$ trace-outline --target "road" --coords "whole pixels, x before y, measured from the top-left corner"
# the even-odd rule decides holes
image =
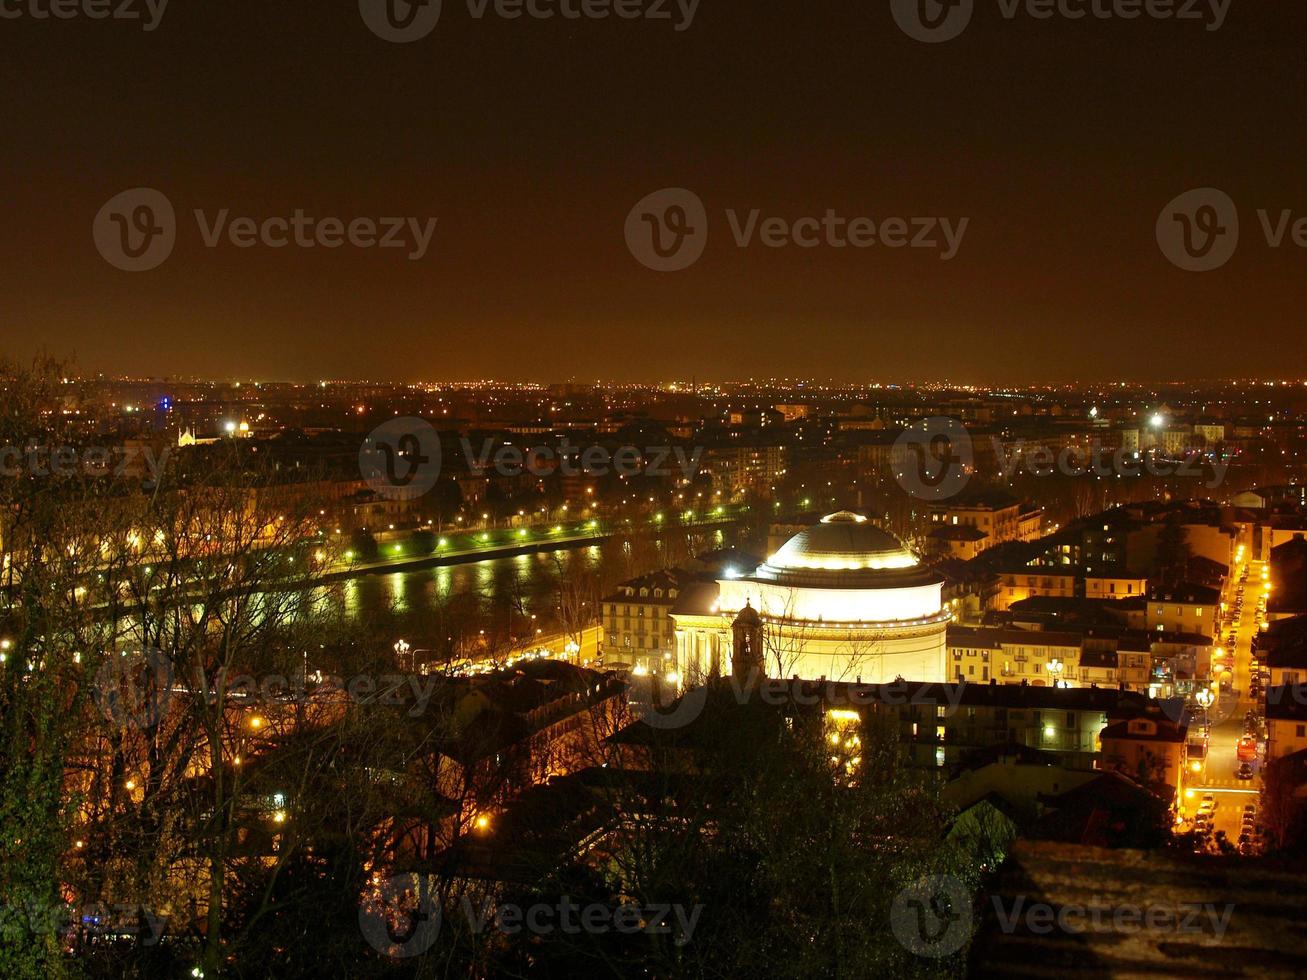
[[[1233,672],[1232,695],[1223,695],[1210,709],[1211,727],[1207,761],[1200,785],[1191,784],[1186,796],[1186,810],[1192,813],[1204,793],[1212,792],[1218,803],[1213,822],[1214,831],[1223,830],[1233,843],[1239,836],[1243,807],[1249,803],[1257,804],[1260,790],[1260,751],[1265,747],[1259,744],[1259,759],[1253,763],[1253,780],[1237,780],[1237,742],[1244,734],[1244,717],[1249,710],[1261,711],[1260,705],[1249,696],[1252,640],[1261,626],[1260,604],[1265,596],[1263,573],[1266,566],[1264,562],[1245,562],[1240,557],[1234,568],[1223,599],[1227,620],[1217,644],[1226,650],[1221,663]],[[1237,617],[1234,612],[1244,568],[1249,571],[1244,587],[1242,608]],[[1225,644],[1231,629],[1237,633],[1236,643],[1229,649]],[[1214,664],[1213,675],[1219,675],[1220,669]]]

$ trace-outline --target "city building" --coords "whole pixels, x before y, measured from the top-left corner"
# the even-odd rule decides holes
[[[1269,760],[1289,755],[1307,748],[1307,683],[1284,683],[1269,687],[1266,691],[1265,714],[1267,733],[1266,759]]]
[[[1121,772],[1144,785],[1162,784],[1171,788],[1172,793],[1182,785],[1185,771],[1188,727],[1184,722],[1169,717],[1159,710],[1108,724],[1100,733],[1102,755],[1101,768]]]
[[[1272,687],[1303,683],[1307,683],[1307,616],[1299,616],[1272,621],[1268,629],[1254,638],[1253,649],[1270,675],[1269,683]]]
[[[978,527],[967,525],[947,525],[933,529],[928,537],[942,550],[946,550],[949,557],[965,561],[973,559],[990,545],[989,535]]]
[[[1147,628],[1151,630],[1192,633],[1215,637],[1219,634],[1218,624],[1221,598],[1220,590],[1211,587],[1198,585],[1184,585],[1176,587],[1159,587],[1149,590]]]
[[[1034,686],[1050,686],[1061,684],[1080,687],[1080,664],[1083,634],[1048,630],[1033,631],[983,627],[966,627],[953,625],[947,629],[947,644],[951,667],[950,678],[975,683],[986,683],[996,678],[1000,683],[1028,683]]]
[[[1039,508],[1024,506],[1015,498],[1005,492],[992,490],[970,494],[942,503],[932,505],[930,514],[932,526],[931,537],[945,544],[954,557],[969,558],[990,547],[1010,541],[1032,541],[1039,537],[1043,514]],[[969,528],[980,534],[960,535],[953,529]]]
[[[949,626],[947,634],[951,678],[975,683],[995,680],[999,683],[1073,687],[1116,686],[1157,697],[1185,695],[1202,686],[1211,671],[1212,639],[1198,634],[1148,631],[1115,625],[1089,624],[1074,627],[1042,624],[1032,629],[995,626]]]
[[[692,579],[691,573],[675,569],[656,572],[621,583],[615,591],[601,599],[601,610],[605,661],[610,666],[616,663],[627,663],[638,674],[663,672],[676,652],[675,623],[670,614],[685,584]]]
[[[731,445],[710,447],[704,451],[699,462],[699,472],[709,478],[713,492],[722,494],[725,499],[734,499],[749,493],[770,497],[772,486],[785,475],[785,447],[778,445]]]
[[[736,618],[745,612],[761,620],[758,654],[768,676],[884,681],[905,677],[921,680],[943,680],[951,674],[945,663],[945,634],[950,615],[942,600],[943,577],[923,567],[895,537],[859,515],[843,510],[799,531],[758,568],[716,580],[715,589],[697,591],[693,602],[674,606],[678,663],[689,682],[731,672]]]

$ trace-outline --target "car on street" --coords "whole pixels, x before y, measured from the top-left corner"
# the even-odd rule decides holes
[[[1236,778],[1240,780],[1251,780],[1254,774],[1253,769],[1250,763],[1243,762],[1235,773]]]

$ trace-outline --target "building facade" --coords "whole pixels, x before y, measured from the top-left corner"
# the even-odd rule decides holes
[[[676,625],[677,659],[689,683],[730,673],[733,622],[747,609],[761,617],[767,676],[879,682],[902,678],[940,682],[947,678],[945,633],[951,616],[942,601],[943,578],[922,567],[898,540],[860,515],[845,511],[830,515],[796,534],[765,562],[749,573],[717,580],[714,594],[704,594],[698,606],[683,604],[671,612]]]

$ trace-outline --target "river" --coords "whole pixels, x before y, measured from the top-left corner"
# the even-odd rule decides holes
[[[626,578],[685,561],[690,553],[734,545],[738,530],[729,528],[704,531],[687,542],[685,535],[670,534],[662,537],[611,538],[595,544],[456,564],[398,570],[361,575],[333,583],[327,591],[336,610],[377,638],[405,638],[417,651],[449,651],[459,638],[476,638],[482,630],[496,646],[511,637],[523,640],[539,629],[546,633],[561,626],[567,617],[560,614],[560,585],[578,602],[594,604]]]

